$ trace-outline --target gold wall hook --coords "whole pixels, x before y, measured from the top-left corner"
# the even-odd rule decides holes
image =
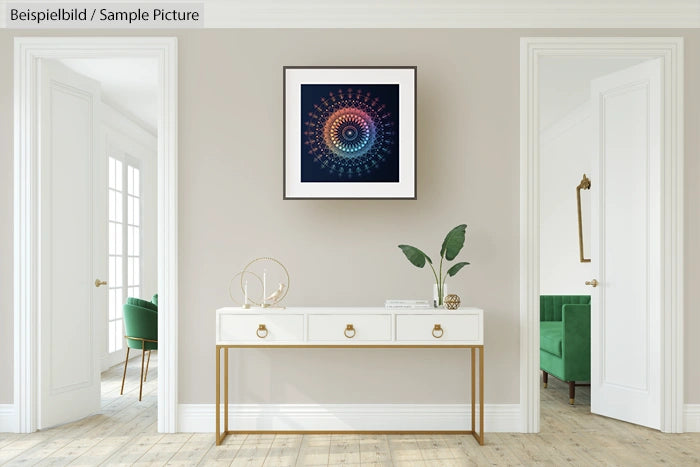
[[[579,247],[580,261],[582,263],[591,262],[591,258],[584,258],[583,233],[582,220],[581,197],[580,193],[582,189],[586,190],[590,190],[591,182],[589,178],[583,173],[583,177],[576,189],[577,202],[578,224]]]

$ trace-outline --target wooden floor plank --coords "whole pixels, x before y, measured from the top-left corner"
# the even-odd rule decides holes
[[[266,467],[292,467],[296,465],[297,460],[301,445],[301,436],[293,435],[279,435],[275,437],[263,465]]]
[[[327,466],[329,462],[329,457],[331,441],[330,435],[307,435],[302,437],[300,448],[295,465],[302,467],[303,466]]]
[[[359,445],[360,447],[360,460],[363,465],[368,464],[376,465],[389,464],[391,463],[391,458],[388,440],[386,435],[371,435],[369,436],[361,436]]]
[[[184,443],[180,450],[170,459],[168,465],[177,465],[190,466],[197,465],[208,451],[208,448],[212,446],[212,436],[209,434],[199,433],[197,434],[193,434],[188,441]]]
[[[349,435],[342,434],[338,435],[331,435],[329,457],[329,465],[338,465],[359,464],[361,463],[360,452],[360,435]]]
[[[83,466],[105,465],[250,466],[304,466],[355,465],[383,467],[394,466],[545,465],[700,465],[700,433],[668,434],[591,414],[589,388],[577,388],[575,405],[568,405],[568,385],[551,378],[547,389],[541,390],[541,434],[486,433],[486,445],[481,447],[471,435],[372,435],[365,434],[313,435],[237,434],[227,436],[221,446],[215,446],[213,433],[158,434],[157,426],[157,353],[153,353],[148,380],[144,384],[142,401],[138,401],[140,359],[138,355],[129,363],[124,395],[120,395],[122,366],[118,365],[103,373],[103,398],[101,412],[72,423],[27,435],[4,433],[0,435],[0,465]]]
[[[231,466],[251,467],[256,466],[263,466],[274,440],[274,435],[249,435],[239,449],[236,456],[232,461]]]
[[[163,465],[171,459],[192,437],[193,433],[178,433],[168,436],[163,436],[135,462],[139,465],[148,466],[156,466]]]

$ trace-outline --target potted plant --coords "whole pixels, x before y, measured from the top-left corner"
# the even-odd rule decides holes
[[[434,275],[437,293],[438,306],[442,306],[446,278],[455,276],[463,267],[471,263],[465,262],[459,262],[451,266],[443,276],[443,264],[444,260],[453,261],[464,246],[467,224],[461,224],[451,230],[446,236],[442,244],[440,252],[440,260],[438,272],[434,267],[431,258],[419,249],[409,245],[398,245],[405,255],[408,260],[415,266],[419,268],[423,268],[427,262],[430,266]]]

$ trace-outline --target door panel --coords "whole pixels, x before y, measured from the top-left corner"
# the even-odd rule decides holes
[[[41,197],[41,292],[39,338],[41,349],[39,355],[39,407],[38,428],[44,428],[78,419],[100,410],[100,376],[96,359],[98,347],[96,307],[103,306],[101,296],[106,294],[106,288],[95,289],[94,279],[100,275],[100,258],[95,253],[104,241],[94,230],[95,218],[101,214],[93,193],[93,178],[99,170],[96,127],[100,85],[50,61],[42,61],[40,65],[41,87],[39,95],[42,171],[40,175]]]
[[[595,413],[654,428],[660,428],[660,304],[658,290],[660,279],[660,196],[661,165],[660,126],[661,97],[660,86],[660,61],[654,60],[593,80],[591,85],[594,135],[594,160],[592,178],[592,251],[593,271],[601,286],[592,290],[591,337],[591,411]]]

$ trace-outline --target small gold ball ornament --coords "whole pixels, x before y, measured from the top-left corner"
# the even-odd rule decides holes
[[[459,296],[455,294],[450,294],[445,297],[445,308],[449,310],[455,310],[459,308],[461,301]]]

